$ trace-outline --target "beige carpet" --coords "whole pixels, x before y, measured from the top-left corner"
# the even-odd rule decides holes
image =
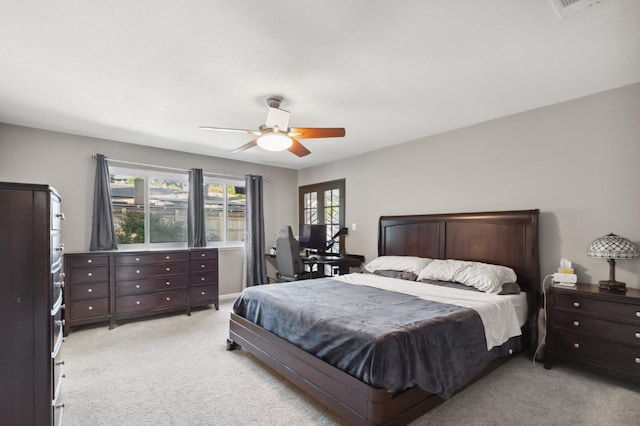
[[[113,331],[104,326],[74,329],[63,344],[66,377],[63,390],[65,403],[64,424],[68,426],[117,425],[329,425],[343,424],[337,418],[244,351],[225,351],[229,314],[232,304],[230,300],[221,303],[219,311],[208,309],[196,311],[190,316],[179,314],[120,324]],[[558,363],[550,372],[522,356],[514,359],[413,423],[420,425],[640,425],[640,386],[605,378],[585,370]]]

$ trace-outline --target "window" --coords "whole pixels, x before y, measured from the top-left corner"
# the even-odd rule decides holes
[[[332,236],[336,234],[345,224],[345,179],[333,181],[299,187],[299,222],[302,224],[325,224],[327,229],[327,241],[331,240]],[[343,240],[341,237],[336,245],[335,243],[329,251],[344,253],[344,247]]]
[[[186,247],[187,243],[188,173],[169,173],[147,170],[110,167],[110,182],[114,222],[119,247],[136,246],[153,246]],[[242,244],[244,239],[244,219],[245,211],[244,182],[229,183],[205,177],[205,224],[208,242],[217,246]]]

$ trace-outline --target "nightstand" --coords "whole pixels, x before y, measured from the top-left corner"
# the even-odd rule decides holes
[[[640,290],[629,288],[625,294],[600,291],[597,285],[578,283],[575,288],[550,287],[547,291],[547,331],[545,361],[545,368],[550,369],[557,358],[580,363],[640,383]]]

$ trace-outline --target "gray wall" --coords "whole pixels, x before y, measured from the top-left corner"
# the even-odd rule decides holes
[[[626,237],[640,247],[640,83],[629,86],[460,129],[298,172],[298,184],[302,185],[342,178],[346,179],[346,222],[357,224],[357,231],[351,231],[346,240],[348,252],[364,254],[369,260],[377,255],[377,222],[380,215],[532,209],[541,209],[540,233],[541,273],[543,277],[555,271],[561,257],[571,260],[581,282],[594,282],[609,278],[607,261],[587,257],[586,250],[591,241],[610,232]],[[640,260],[618,260],[615,277],[631,287],[640,288]]]
[[[266,241],[268,249],[279,225],[297,223],[297,191],[295,170],[260,165],[218,158],[195,155],[155,148],[4,124],[0,123],[0,181],[49,184],[63,196],[63,208],[66,218],[63,231],[63,237],[66,252],[79,252],[88,250],[90,240],[91,216],[95,170],[95,161],[91,159],[92,154],[100,153],[114,159],[185,169],[196,167],[208,172],[236,175],[257,174],[270,179],[264,186]],[[220,295],[241,292],[243,275],[243,248],[220,250]]]

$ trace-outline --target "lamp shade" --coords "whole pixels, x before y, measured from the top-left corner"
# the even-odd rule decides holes
[[[258,138],[257,143],[260,147],[266,150],[271,151],[282,151],[290,147],[293,143],[292,139],[285,134],[275,131],[277,132],[269,132]]]
[[[589,257],[612,259],[627,259],[638,258],[639,256],[638,248],[629,240],[612,233],[611,233],[593,241],[589,246],[587,253]]]

